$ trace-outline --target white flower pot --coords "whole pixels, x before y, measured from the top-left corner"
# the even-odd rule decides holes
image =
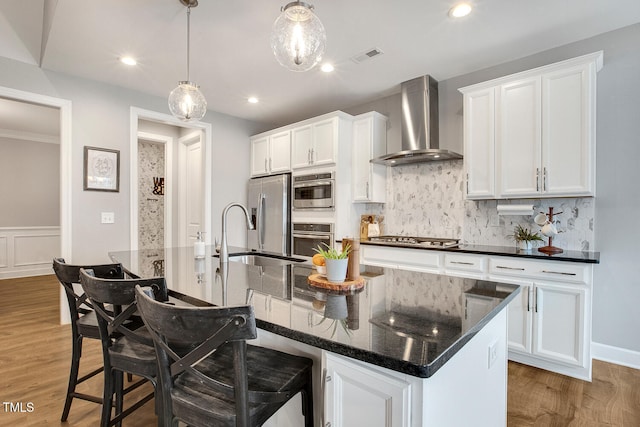
[[[526,241],[522,240],[517,242],[518,246],[518,250],[519,249],[523,251],[531,251],[533,247],[533,241]]]
[[[344,259],[326,259],[326,276],[328,281],[335,283],[341,283],[345,281],[348,263],[348,259],[346,258]]]

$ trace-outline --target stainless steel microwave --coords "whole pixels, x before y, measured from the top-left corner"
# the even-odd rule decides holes
[[[297,210],[304,209],[333,209],[335,206],[335,181],[333,172],[315,174],[298,176],[293,177],[293,209]]]

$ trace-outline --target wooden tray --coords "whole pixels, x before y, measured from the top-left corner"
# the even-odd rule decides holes
[[[345,281],[341,283],[336,283],[328,281],[326,277],[322,275],[316,273],[308,276],[308,281],[309,285],[320,288],[324,289],[340,291],[344,291],[361,289],[364,285],[365,281],[363,277],[359,277],[358,279],[349,281]]]

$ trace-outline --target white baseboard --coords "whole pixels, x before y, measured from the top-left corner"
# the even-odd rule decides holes
[[[603,344],[592,342],[591,348],[592,358],[607,362],[629,367],[636,369],[640,369],[640,352]]]
[[[45,266],[36,268],[21,270],[15,270],[4,272],[0,270],[0,279],[8,279],[26,277],[46,275],[54,274],[53,270],[50,264]]]

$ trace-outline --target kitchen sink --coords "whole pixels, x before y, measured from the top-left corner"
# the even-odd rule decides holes
[[[292,257],[251,253],[233,253],[229,255],[229,262],[237,262],[245,264],[266,267],[277,267],[306,261],[305,259]]]

